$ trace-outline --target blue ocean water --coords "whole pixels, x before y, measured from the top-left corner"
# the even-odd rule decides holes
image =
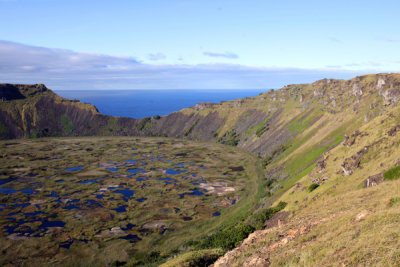
[[[246,90],[107,90],[57,90],[56,93],[65,98],[72,99],[77,99],[83,102],[90,103],[96,106],[101,113],[108,115],[137,118],[138,119],[158,115],[162,116],[182,109],[194,106],[196,103],[207,102],[212,102],[217,103],[221,101],[233,100],[239,98],[255,96],[266,91],[265,89],[250,89]]]

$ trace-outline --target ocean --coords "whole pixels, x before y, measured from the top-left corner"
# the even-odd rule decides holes
[[[55,90],[56,93],[65,98],[78,100],[95,105],[102,114],[124,117],[129,117],[138,119],[158,115],[162,116],[182,109],[194,106],[196,103],[207,102],[212,102],[217,103],[221,101],[234,100],[234,99],[255,96],[268,90],[264,89],[257,89],[237,90],[106,90]]]

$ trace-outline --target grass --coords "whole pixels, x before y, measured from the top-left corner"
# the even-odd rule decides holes
[[[183,254],[159,266],[162,267],[166,267],[187,266],[207,266],[211,264],[222,255],[223,255],[223,251],[219,249],[204,249],[206,250],[201,250],[189,252]]]
[[[296,181],[297,186],[285,185],[290,189],[280,195],[275,202],[284,201],[288,203],[284,211],[290,211],[293,216],[280,228],[255,239],[250,245],[239,254],[234,255],[234,262],[227,262],[232,266],[240,266],[247,262],[256,255],[264,255],[259,252],[264,251],[268,256],[271,266],[336,266],[344,265],[355,266],[400,266],[400,258],[398,216],[400,209],[400,198],[398,194],[400,187],[400,179],[396,179],[399,171],[398,166],[388,170],[386,166],[392,166],[400,156],[398,148],[400,141],[400,135],[387,137],[386,133],[397,121],[385,115],[371,121],[358,130],[369,134],[359,139],[353,146],[348,147],[340,145],[325,153],[326,168],[321,172],[313,167],[308,170],[307,174]],[[379,139],[383,140],[370,151],[379,150],[367,161],[362,161],[361,166],[355,169],[353,175],[345,177],[340,171],[342,162],[347,158]],[[385,182],[373,187],[365,188],[359,186],[369,175],[386,171],[392,182]],[[321,182],[317,190],[310,192],[306,188],[315,187],[309,180],[326,177],[325,181]],[[293,232],[297,233],[286,242],[272,250],[267,249]],[[398,107],[393,113],[396,117],[400,112]]]
[[[396,180],[400,178],[400,166],[396,166],[388,170],[383,173],[383,176],[385,180]]]
[[[397,198],[391,198],[389,201],[389,205],[390,207],[399,202],[400,202],[400,197],[395,197]]]
[[[318,119],[321,115],[321,113],[319,112],[312,111],[308,114],[306,114],[310,111],[305,111],[292,120],[292,122],[286,127],[288,128],[290,132],[295,132],[300,133],[307,129],[311,124],[318,120]],[[301,116],[307,116],[305,117],[300,120]]]

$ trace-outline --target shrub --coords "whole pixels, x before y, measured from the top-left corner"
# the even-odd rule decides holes
[[[211,235],[207,237],[200,242],[199,247],[203,249],[208,248],[221,248],[225,250],[229,250],[234,248],[239,245],[242,240],[243,240],[251,233],[255,230],[252,226],[243,222],[241,222],[235,225],[231,224],[227,225],[221,228]]]
[[[308,187],[308,191],[311,192],[315,190],[315,189],[319,187],[319,184],[313,183]]]
[[[276,207],[264,209],[264,210],[258,213],[251,218],[251,224],[257,229],[261,229],[266,221],[270,219],[274,214],[280,211],[286,207],[287,203],[281,201]]]
[[[383,173],[383,176],[385,180],[395,180],[400,178],[400,165],[395,167],[394,167],[388,170]]]
[[[218,143],[219,142],[223,144],[234,146],[237,146],[238,142],[239,144],[239,139],[234,129],[230,129],[232,130],[227,131],[222,137],[218,139]]]
[[[135,126],[137,130],[142,131],[140,130],[145,130],[149,129],[153,126],[151,122],[151,118],[150,117],[146,117],[146,118],[141,119]]]
[[[261,228],[266,220],[270,219],[273,215],[286,207],[287,203],[281,201],[276,207],[268,208],[260,212],[256,215],[251,215],[247,218],[244,218],[238,222],[226,224],[218,228],[215,232],[210,235],[203,237],[196,241],[186,242],[186,245],[195,245],[198,249],[215,248],[221,248],[225,250],[229,250],[234,248],[238,246],[248,235],[256,230]]]

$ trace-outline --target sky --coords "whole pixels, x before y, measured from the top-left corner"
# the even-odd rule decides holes
[[[349,78],[361,74],[400,71],[400,1],[388,0],[373,1],[369,0],[304,1],[294,0],[204,0],[200,1],[188,0],[95,0],[0,0],[0,82],[21,83],[43,83],[54,89],[239,89],[278,88],[291,83],[302,83],[324,78]]]

